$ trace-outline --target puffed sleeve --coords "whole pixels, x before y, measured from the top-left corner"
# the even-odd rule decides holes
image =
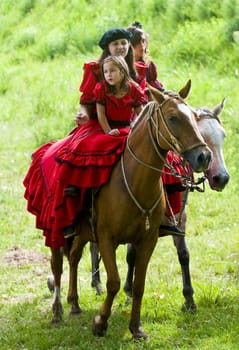
[[[97,83],[94,89],[94,93],[93,91],[95,102],[100,104],[105,105],[105,88],[103,80],[102,82]]]
[[[80,98],[80,103],[85,104],[91,104],[95,102],[95,98],[93,92],[96,85],[101,79],[100,66],[98,62],[94,61],[87,63],[84,64],[84,68],[83,79],[79,89],[82,94]]]
[[[146,74],[147,68],[145,63],[140,61],[136,61],[135,64],[135,68],[137,72],[137,82],[144,91],[146,88]]]
[[[165,89],[162,83],[157,80],[157,68],[154,62],[150,61],[150,63],[149,63],[146,75],[146,79],[149,84],[155,88],[163,92]]]
[[[148,102],[148,99],[146,95],[145,94],[144,90],[136,83],[132,83],[131,87],[133,99],[133,107],[137,107]]]

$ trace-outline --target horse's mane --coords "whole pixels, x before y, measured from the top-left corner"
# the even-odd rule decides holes
[[[131,124],[131,129],[133,130],[143,118],[145,114],[148,110],[151,105],[153,104],[155,105],[159,103],[155,101],[150,101],[145,105],[143,109],[140,113]],[[186,103],[184,99],[176,92],[171,90],[165,90],[163,93],[163,94],[168,96],[169,97],[178,99],[185,103]]]
[[[165,90],[163,93],[164,95],[168,95],[170,97],[176,98],[178,99],[182,99],[183,101],[183,99],[177,92],[170,90]]]
[[[222,124],[218,116],[214,114],[210,109],[209,111],[209,108],[205,106],[198,108],[197,110],[199,118],[206,116],[208,116],[212,118],[217,120],[218,121],[220,125]]]
[[[147,103],[144,107],[140,113],[134,120],[131,124],[131,130],[133,130],[141,121],[144,117],[146,113],[147,113],[149,108],[152,104],[156,105],[158,103],[155,101],[151,101]]]

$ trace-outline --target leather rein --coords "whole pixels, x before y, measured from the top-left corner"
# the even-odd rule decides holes
[[[156,153],[160,159],[171,172],[173,176],[179,177],[185,179],[188,187],[192,188],[191,182],[192,180],[192,173],[188,176],[184,176],[178,173],[171,164],[165,162],[165,158],[162,154],[160,150],[160,138],[167,142],[169,148],[175,152],[180,153],[187,151],[202,145],[202,143],[200,143],[193,145],[188,149],[184,149],[182,144],[176,139],[168,127],[166,122],[165,117],[162,111],[162,106],[170,99],[164,101],[160,105],[156,102],[152,101],[147,104],[148,112],[149,115],[147,119],[148,123],[148,130],[151,142]],[[132,192],[130,188],[126,177],[124,161],[123,155],[122,153],[121,160],[121,167],[125,186],[132,200],[141,212],[145,219],[145,230],[148,230],[150,227],[150,218],[154,210],[159,203],[162,197],[163,191],[162,180],[160,177],[160,187],[161,189],[158,197],[151,207],[152,208],[147,209],[143,208],[136,198]],[[138,158],[130,146],[129,141],[130,141],[131,131],[127,138],[126,147],[133,158],[140,164],[148,168],[161,173],[165,173],[162,169],[154,167],[153,165],[149,164]],[[166,139],[159,129],[158,120],[158,117],[155,122],[153,117],[154,111],[159,111],[161,120],[163,123],[164,127],[169,135],[170,141]],[[156,134],[157,144],[155,141],[152,130],[153,126],[156,130]],[[180,98],[178,95],[172,96],[173,97]],[[182,98],[182,102],[185,103],[183,99]]]

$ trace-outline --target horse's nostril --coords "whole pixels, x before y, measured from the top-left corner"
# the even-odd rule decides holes
[[[223,185],[225,186],[229,181],[229,175],[227,174],[223,174],[225,175],[216,175],[211,178],[213,178],[213,182],[218,185]]]
[[[198,160],[199,164],[201,164],[204,158],[203,155],[203,153],[202,153],[198,156]]]
[[[221,182],[221,177],[219,176],[213,176],[213,180],[215,184],[217,184]]]
[[[201,152],[199,156],[198,155],[198,160],[199,164],[209,164],[211,161],[211,154],[210,152],[206,152],[208,153]]]

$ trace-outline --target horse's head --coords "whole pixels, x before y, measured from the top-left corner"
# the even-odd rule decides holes
[[[208,179],[209,184],[212,189],[218,191],[222,191],[227,184],[229,180],[229,175],[224,161],[223,150],[223,144],[226,134],[219,119],[219,116],[223,110],[225,99],[210,111],[207,107],[202,107],[197,110],[198,115],[198,119],[197,123],[201,134],[212,152],[213,158],[208,169],[205,174]]]
[[[198,129],[196,121],[197,114],[195,110],[188,105],[184,100],[190,91],[191,83],[190,79],[187,84],[177,93],[171,91],[167,91],[163,93],[149,86],[148,87],[153,98],[158,104],[157,122],[160,124],[158,128],[156,124],[155,130],[157,130],[158,136],[156,134],[157,141],[160,147],[166,151],[173,150],[182,156],[187,161],[188,161],[192,168],[196,172],[201,172],[207,170],[212,159],[212,155],[210,150],[205,143]]]

